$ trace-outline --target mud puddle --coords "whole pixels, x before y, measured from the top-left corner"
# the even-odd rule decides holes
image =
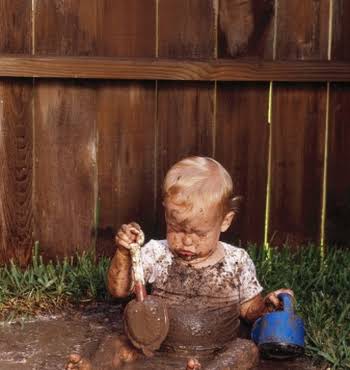
[[[51,317],[39,317],[34,320],[21,323],[0,325],[0,370],[62,370],[66,361],[67,355],[72,352],[90,354],[95,352],[101,339],[111,332],[121,331],[121,306],[93,305],[81,311],[71,312]]]
[[[122,307],[118,305],[95,304],[78,311],[50,317],[42,317],[19,324],[0,324],[0,370],[63,370],[66,362],[67,355],[72,352],[83,354],[91,358],[102,341],[107,335],[122,333]],[[137,363],[123,366],[123,370],[185,370],[185,359],[176,359],[159,352],[153,359],[140,359]],[[298,359],[291,361],[282,361],[262,360],[259,366],[260,370],[285,369],[305,369],[309,370],[324,369],[324,367],[314,367],[307,359]]]

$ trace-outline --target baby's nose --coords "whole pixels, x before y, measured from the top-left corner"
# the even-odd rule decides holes
[[[184,234],[182,239],[183,245],[188,246],[192,245],[192,241],[193,243],[191,235],[187,234]]]

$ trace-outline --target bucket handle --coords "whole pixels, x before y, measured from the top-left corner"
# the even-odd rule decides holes
[[[283,303],[283,309],[284,311],[293,313],[294,311],[293,298],[290,294],[286,293],[281,293],[277,296]]]

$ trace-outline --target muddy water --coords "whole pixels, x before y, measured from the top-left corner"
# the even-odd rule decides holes
[[[21,324],[0,325],[0,370],[50,370],[63,369],[67,355],[71,352],[90,354],[96,351],[100,340],[113,331],[114,332],[121,332],[121,306],[103,306],[95,305],[84,309],[80,312],[71,312],[64,314],[51,317],[41,317],[35,320],[26,322]]]
[[[115,335],[122,332],[122,307],[117,305],[92,305],[80,311],[67,313],[52,317],[43,317],[20,324],[0,325],[0,370],[62,370],[66,361],[67,353],[76,352],[91,357],[103,341],[109,335]],[[157,369],[168,370],[185,370],[186,358],[178,359],[159,352],[154,358],[139,360],[136,364],[123,366],[123,370],[153,370]],[[262,361],[258,369],[306,369],[313,370],[317,369],[304,359],[299,359],[292,361]]]

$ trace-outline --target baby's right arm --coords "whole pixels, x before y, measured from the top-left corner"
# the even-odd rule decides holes
[[[132,290],[132,274],[131,267],[130,244],[137,242],[139,237],[143,233],[140,227],[137,223],[133,222],[131,223],[122,225],[115,238],[117,249],[108,271],[108,288],[111,295],[120,298],[128,296]]]

